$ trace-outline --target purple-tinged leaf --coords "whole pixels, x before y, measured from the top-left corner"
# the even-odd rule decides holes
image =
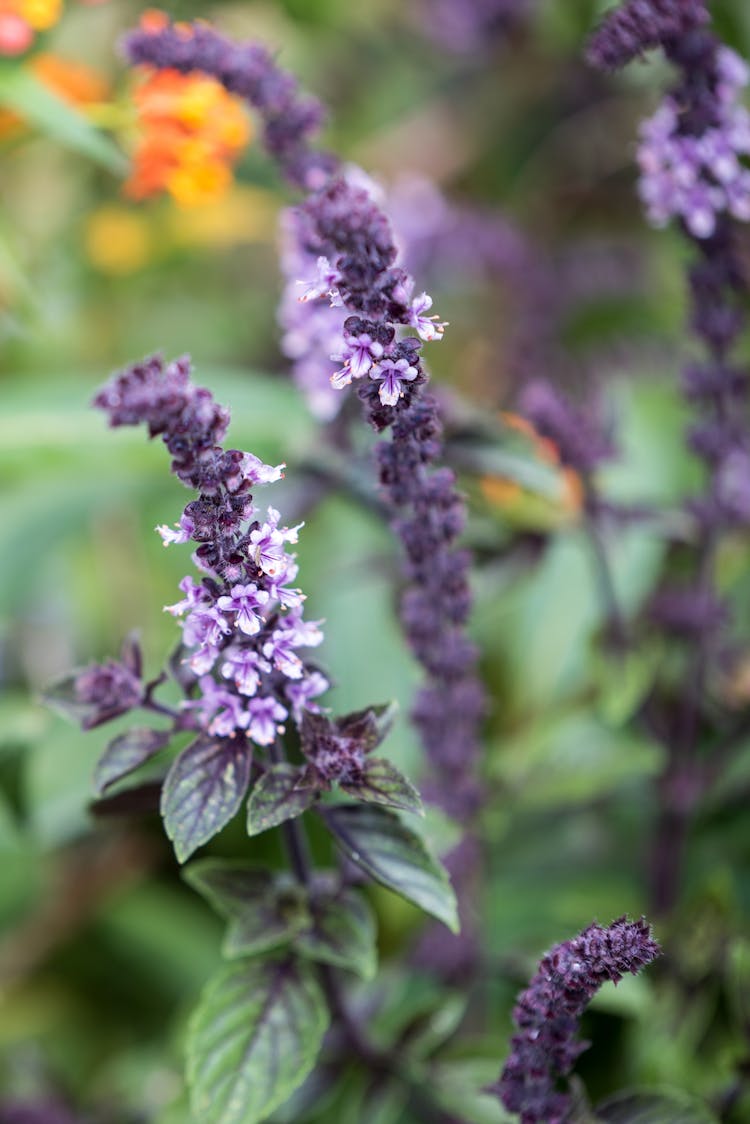
[[[126,713],[140,704],[142,697],[142,684],[124,664],[114,660],[109,660],[102,665],[96,664],[74,671],[51,685],[42,694],[43,701],[66,717],[78,723],[85,730],[92,729]]]
[[[161,809],[167,834],[173,842],[178,861],[183,862],[200,846],[216,835],[235,814],[247,790],[250,776],[251,752],[244,738],[214,738],[203,735],[187,747],[174,761],[167,775],[162,792]]]
[[[253,789],[248,804],[247,830],[249,835],[253,836],[299,816],[313,804],[318,796],[318,790],[307,780],[306,771],[289,764],[285,763],[272,766],[260,779]]]
[[[188,1080],[194,1117],[203,1124],[254,1124],[263,1121],[299,1087],[313,1067],[329,1022],[328,1008],[313,965],[279,957],[246,961],[223,968],[209,983],[191,1019],[187,1043]]]
[[[94,775],[94,786],[96,794],[100,796],[114,783],[136,770],[169,742],[170,736],[169,732],[156,730],[146,727],[136,727],[111,740],[97,764]]]
[[[294,949],[301,954],[316,961],[347,969],[356,973],[366,980],[374,978],[377,969],[376,928],[373,912],[363,895],[352,889],[342,889],[336,892],[314,895],[310,904],[312,923],[294,939]]]
[[[310,758],[314,758],[320,745],[332,739],[347,742],[362,755],[369,753],[382,742],[391,727],[397,708],[396,704],[390,703],[361,710],[333,719],[325,715],[310,711],[304,713],[301,725],[302,752]]]
[[[359,776],[353,781],[341,782],[340,786],[342,790],[362,801],[422,815],[424,811],[419,794],[413,785],[386,758],[367,758]]]
[[[120,658],[121,662],[132,674],[135,678],[140,679],[142,675],[143,663],[142,652],[140,645],[139,635],[137,631],[133,631],[127,635],[122,644]]]
[[[396,815],[382,808],[370,805],[342,805],[337,807],[321,809],[321,815],[337,843],[348,857],[372,878],[415,904],[442,922],[453,932],[458,932],[459,926],[455,896],[444,868],[428,851],[422,839],[404,825]]]
[[[311,926],[312,919],[308,909],[306,891],[287,876],[280,876],[264,869],[248,868],[246,864],[235,861],[204,859],[192,864],[184,870],[184,877],[229,923],[222,949],[223,955],[229,958],[256,955],[287,944],[299,933]]]

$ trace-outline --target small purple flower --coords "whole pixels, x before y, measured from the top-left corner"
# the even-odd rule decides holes
[[[222,638],[231,632],[231,627],[223,615],[215,605],[200,605],[188,615],[183,623],[183,641],[187,647],[195,649],[189,660],[190,669],[197,675],[202,675],[211,669],[218,657]]]
[[[437,316],[426,316],[433,303],[432,298],[425,291],[412,300],[409,306],[409,324],[414,327],[421,339],[427,342],[433,342],[442,338],[447,322],[440,322]]]
[[[220,596],[217,602],[218,608],[224,612],[234,613],[236,626],[247,636],[253,636],[259,632],[262,624],[262,617],[255,611],[267,603],[269,599],[268,591],[259,589],[255,582],[243,585],[239,584],[232,587],[229,595]]]
[[[298,539],[298,532],[303,523],[291,528],[279,528],[280,513],[276,509],[268,507],[268,521],[250,533],[250,552],[256,564],[267,574],[273,577],[286,569],[287,556],[284,549],[284,543],[296,543]]]
[[[371,337],[369,333],[363,333],[358,336],[345,335],[346,345],[343,354],[330,356],[333,360],[343,362],[342,368],[331,376],[331,385],[336,389],[341,389],[350,384],[352,380],[360,378],[369,372],[374,363],[382,357],[384,352],[383,345]]]
[[[276,482],[284,477],[285,462],[274,466],[265,464],[261,459],[250,453],[245,452],[242,457],[241,468],[243,479],[253,484],[264,484]]]
[[[338,295],[337,286],[342,279],[341,274],[337,268],[333,267],[326,257],[319,256],[316,263],[317,277],[311,282],[298,282],[306,285],[305,291],[298,299],[303,303],[324,297],[328,297],[333,303],[337,303]]]
[[[264,644],[263,654],[280,671],[289,678],[300,679],[303,673],[303,664],[295,649],[301,647],[317,646],[324,638],[318,622],[306,622],[298,615],[290,613],[281,623],[280,627],[273,631],[269,640]]]
[[[387,358],[372,366],[370,373],[370,379],[381,381],[378,391],[382,405],[395,406],[404,393],[403,386],[404,382],[410,382],[417,378],[418,372],[417,368],[410,365],[407,359],[401,358],[395,361]]]
[[[224,678],[232,680],[240,693],[250,697],[256,693],[261,679],[261,673],[270,670],[270,666],[255,649],[245,647],[229,648],[224,654],[224,662],[221,667],[221,673]]]
[[[177,525],[177,530],[174,530],[166,525],[159,525],[156,529],[162,539],[165,546],[173,544],[184,544],[190,540],[195,529],[195,525],[193,521],[190,517],[183,513]]]
[[[305,711],[316,713],[320,712],[320,707],[311,701],[323,694],[329,689],[330,684],[323,674],[317,671],[312,671],[300,679],[287,682],[284,688],[284,692],[292,707],[292,712],[296,722],[300,722]]]
[[[207,727],[210,734],[220,737],[231,737],[239,730],[245,730],[250,722],[248,712],[244,710],[241,699],[235,694],[230,691],[221,692],[220,687],[213,697],[217,699],[221,698],[221,707]]]
[[[172,605],[165,606],[164,610],[175,616],[182,616],[186,611],[194,609],[198,605],[205,603],[207,596],[203,586],[196,584],[194,580],[191,576],[187,576],[179,582],[179,587],[186,595],[184,599]]]
[[[288,716],[287,710],[272,697],[255,697],[249,701],[247,711],[247,733],[259,746],[267,746],[272,744],[276,736],[284,730],[280,725]]]

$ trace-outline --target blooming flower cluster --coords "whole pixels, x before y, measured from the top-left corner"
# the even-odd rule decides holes
[[[717,216],[723,212],[745,221],[750,220],[750,171],[742,160],[750,154],[750,114],[737,100],[750,79],[750,71],[744,61],[728,48],[723,47],[716,52],[716,121],[699,135],[684,132],[682,124],[682,107],[675,96],[667,96],[653,117],[644,122],[641,128],[638,158],[641,171],[640,192],[650,219],[656,226],[663,226],[672,218],[681,218],[692,235],[699,239],[710,236],[716,229]]]
[[[62,14],[62,0],[0,0],[0,57],[10,57],[24,54],[34,43],[37,33],[47,31],[58,22]]]
[[[746,373],[730,354],[746,319],[747,285],[731,219],[750,221],[750,171],[743,161],[750,153],[750,115],[737,101],[750,76],[746,63],[722,44],[711,29],[707,5],[699,0],[631,0],[608,14],[590,42],[589,59],[601,67],[619,67],[644,51],[659,46],[678,72],[678,81],[654,117],[644,124],[639,158],[643,175],[641,190],[650,218],[660,224],[677,215],[700,256],[689,270],[693,332],[706,349],[706,360],[688,365],[682,378],[685,395],[699,412],[688,433],[689,446],[708,466],[707,491],[688,502],[709,559],[721,530],[749,524],[750,512],[750,436],[746,421],[748,384]],[[650,618],[675,636],[711,639],[726,619],[722,604],[707,585],[712,569],[704,559],[691,583],[657,594]]]
[[[568,1117],[571,1101],[569,1095],[558,1090],[558,1080],[570,1073],[578,1057],[589,1045],[577,1039],[579,1020],[593,996],[606,981],[618,982],[627,973],[636,974],[661,953],[645,919],[630,923],[624,915],[605,928],[593,923],[578,936],[556,946],[543,957],[529,987],[519,995],[513,1014],[513,1020],[519,1032],[512,1038],[511,1051],[498,1082],[489,1091],[497,1093],[506,1109],[520,1115],[521,1124],[562,1124]]]
[[[182,74],[173,70],[164,70],[146,74],[134,94],[138,121],[139,136],[133,156],[133,170],[125,186],[125,193],[138,200],[162,191],[168,192],[178,204],[188,207],[215,200],[225,192],[232,180],[232,165],[249,140],[249,122],[241,102],[230,94],[214,79],[201,74]]]
[[[468,556],[454,547],[461,528],[463,509],[451,472],[431,468],[441,451],[441,428],[436,400],[423,391],[427,378],[420,355],[422,342],[439,339],[445,327],[431,312],[431,300],[426,293],[416,293],[413,278],[398,263],[398,248],[390,223],[371,191],[342,170],[336,158],[311,148],[310,139],[323,119],[319,104],[301,96],[293,78],[278,69],[265,50],[254,44],[232,44],[209,28],[199,24],[184,27],[143,28],[129,37],[125,47],[132,63],[213,75],[230,91],[245,97],[264,119],[264,142],[290,182],[309,191],[305,202],[294,213],[293,239],[315,271],[303,277],[302,304],[334,305],[337,318],[346,311],[333,384],[342,388],[356,381],[368,421],[378,433],[392,426],[392,440],[378,446],[380,479],[407,554],[408,588],[402,609],[402,621],[413,650],[429,676],[414,712],[434,774],[435,790],[442,802],[466,822],[476,809],[478,783],[472,772],[478,753],[478,726],[484,710],[483,693],[475,675],[476,651],[463,633],[471,602],[468,584]]]
[[[280,526],[280,514],[271,506],[263,516],[253,503],[250,488],[280,479],[284,465],[267,466],[251,454],[221,447],[229,418],[208,392],[191,384],[189,362],[184,359],[166,365],[158,356],[120,372],[98,395],[94,403],[108,414],[112,426],[146,424],[152,437],[160,433],[173,457],[173,470],[185,484],[199,491],[199,498],[188,504],[176,528],[158,527],[165,544],[193,541],[199,544],[193,558],[204,576],[199,584],[189,575],[179,584],[184,598],[166,609],[181,621],[183,658],[200,691],[187,705],[201,728],[220,738],[244,735],[257,745],[268,746],[291,716],[298,720],[306,708],[317,709],[313,700],[329,687],[324,675],[307,664],[299,650],[318,646],[324,638],[318,624],[303,619],[303,594],[294,584],[299,569],[287,546],[296,542],[299,529]]]

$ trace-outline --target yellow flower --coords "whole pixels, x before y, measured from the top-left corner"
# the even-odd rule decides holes
[[[36,31],[48,30],[58,22],[62,14],[62,0],[18,0],[18,15]]]

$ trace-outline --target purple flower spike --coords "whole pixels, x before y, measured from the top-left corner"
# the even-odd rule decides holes
[[[704,0],[627,0],[629,1],[605,14],[601,24],[590,40],[587,56],[592,65],[605,69],[618,69],[650,49],[668,44],[707,24],[710,18]]]
[[[556,946],[542,958],[537,973],[526,990],[520,994],[513,1012],[513,1021],[520,1032],[512,1037],[511,1051],[498,1082],[487,1091],[497,1094],[505,1108],[520,1115],[521,1124],[564,1124],[571,1104],[570,1097],[557,1089],[557,1081],[570,1073],[578,1057],[589,1045],[577,1039],[579,1021],[592,997],[607,980],[618,982],[627,973],[635,974],[661,954],[661,949],[652,936],[650,927],[644,918],[631,923],[624,915],[605,928],[593,923],[577,937]]]
[[[162,528],[162,537],[181,543],[189,536],[200,544],[193,558],[206,575],[200,584],[188,576],[179,583],[184,598],[166,609],[181,620],[184,661],[198,681],[200,695],[184,704],[187,720],[216,738],[247,737],[262,747],[270,744],[289,715],[289,702],[298,721],[311,701],[328,687],[327,681],[297,654],[297,649],[319,644],[323,638],[318,622],[305,622],[302,612],[303,594],[289,585],[297,576],[297,563],[284,547],[298,540],[299,527],[282,527],[280,512],[269,506],[267,520],[260,524],[249,488],[281,478],[284,465],[268,466],[252,454],[224,449],[215,443],[230,419],[208,392],[191,384],[187,360],[166,366],[156,357],[118,374],[95,399],[109,414],[113,425],[147,423],[151,434],[160,434],[172,453],[174,472],[199,491],[199,498],[189,503],[175,533]],[[114,663],[80,673],[78,690],[97,699],[98,712],[119,713],[139,703],[142,693],[139,678],[127,667]],[[288,679],[296,681],[296,695],[286,693]]]
[[[697,136],[686,132],[681,101],[669,95],[653,116],[642,124],[638,156],[641,173],[639,189],[650,220],[656,226],[663,226],[672,218],[681,218],[692,235],[699,239],[709,238],[715,231],[719,214],[725,212],[739,218],[750,217],[750,175],[742,162],[750,153],[750,114],[739,102],[742,89],[749,83],[747,69],[740,57],[723,47],[716,50],[713,71],[722,75],[712,109],[712,124]]]

